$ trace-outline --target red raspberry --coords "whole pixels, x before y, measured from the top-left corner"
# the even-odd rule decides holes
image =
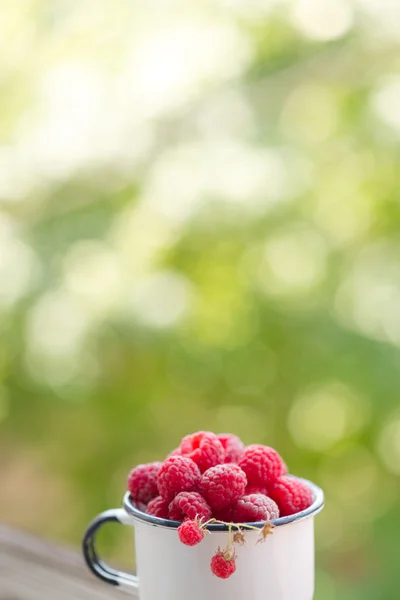
[[[178,533],[180,541],[184,544],[189,546],[193,546],[201,542],[205,535],[204,531],[200,526],[198,521],[192,520],[187,520],[178,527]]]
[[[247,483],[246,475],[238,465],[232,463],[215,466],[207,470],[202,476],[199,487],[200,492],[214,511],[220,511],[230,506],[233,506],[238,499],[243,496]]]
[[[147,506],[147,513],[154,516],[165,519],[168,519],[168,512],[169,502],[162,498],[162,496],[158,496],[150,501]]]
[[[268,496],[268,491],[266,487],[248,485],[245,491],[245,495],[256,494],[262,494],[266,496]]]
[[[200,480],[201,475],[198,467],[192,460],[186,457],[176,455],[166,458],[162,464],[158,474],[157,482],[160,495],[166,500],[171,501],[180,491],[192,491],[196,489]]]
[[[209,468],[223,462],[224,460],[225,453],[222,445],[215,434],[211,432],[201,431],[184,437],[180,446],[181,454],[190,458],[197,464],[202,474]]]
[[[211,510],[205,499],[197,492],[180,492],[172,501],[169,506],[169,519],[178,521],[182,521],[186,519],[194,520],[197,519],[202,519],[206,520],[210,519],[212,515]]]
[[[306,509],[313,503],[313,494],[311,489],[304,483],[300,480],[285,476],[283,476],[274,482],[268,489],[270,497],[275,501],[279,508],[280,512],[280,516],[288,516]]]
[[[219,549],[217,553],[212,557],[210,564],[211,570],[213,574],[220,578],[225,579],[229,578],[236,570],[236,557],[234,552],[230,551],[222,551]]]
[[[147,504],[148,502],[159,494],[157,483],[157,478],[162,462],[154,462],[152,463],[137,465],[129,474],[127,483],[127,487],[134,502],[140,502]]]
[[[287,473],[286,465],[278,453],[272,448],[257,444],[246,447],[240,460],[239,465],[246,474],[249,485],[263,487],[267,486],[281,476]]]
[[[243,453],[245,447],[242,441],[236,436],[232,434],[218,434],[218,438],[222,444],[225,451],[225,456],[224,463],[237,463]]]
[[[261,521],[270,521],[270,520],[279,518],[279,509],[275,502],[270,498],[262,494],[250,494],[239,499],[234,508],[232,514],[234,522],[243,523]]]

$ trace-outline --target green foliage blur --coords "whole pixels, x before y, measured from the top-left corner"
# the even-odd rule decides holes
[[[120,504],[127,472],[135,464],[163,458],[186,433],[201,429],[234,432],[246,441],[275,445],[295,473],[316,481],[326,491],[326,509],[317,517],[317,600],[398,600],[398,571],[400,444],[400,246],[399,141],[400,134],[399,3],[368,0],[190,0],[165,2],[19,0],[3,3],[0,12],[0,412],[1,519],[11,525],[78,547],[85,525],[100,511]],[[131,539],[115,527],[102,540],[107,555],[132,561]]]

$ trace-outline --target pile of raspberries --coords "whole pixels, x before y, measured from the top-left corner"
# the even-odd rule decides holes
[[[183,522],[178,531],[181,542],[192,547],[204,538],[207,524],[217,522],[226,524],[236,532],[233,537],[240,544],[243,540],[242,530],[237,524],[245,525],[256,522],[264,522],[269,526],[260,531],[270,533],[269,521],[307,509],[312,503],[313,495],[309,487],[301,481],[287,476],[287,467],[280,455],[271,447],[255,444],[246,447],[238,437],[232,434],[215,434],[211,432],[200,431],[184,437],[179,446],[162,462],[155,462],[136,466],[129,474],[127,486],[132,500],[139,510],[156,517]],[[230,577],[236,568],[234,545],[217,552],[210,561],[212,573],[222,578]]]

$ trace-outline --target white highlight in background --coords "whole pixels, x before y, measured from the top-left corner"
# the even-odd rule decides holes
[[[400,77],[393,77],[382,84],[372,98],[372,107],[381,119],[390,127],[396,129],[399,134],[400,132]]]
[[[314,231],[301,226],[286,229],[271,235],[265,245],[263,256],[258,269],[258,280],[263,291],[267,294],[289,296],[297,296],[307,294],[314,289],[324,275],[326,267],[326,258],[327,250],[323,238]]]
[[[76,297],[80,304],[90,310],[93,315],[102,315],[107,313],[117,306],[124,293],[126,285],[126,277],[121,265],[118,254],[114,252],[105,245],[94,241],[82,241],[72,246],[64,262],[65,273],[64,286],[72,295]]]
[[[352,28],[354,19],[353,7],[348,0],[296,0],[292,10],[291,19],[295,27],[306,36],[317,41],[327,41],[336,39],[345,35]]]
[[[171,271],[160,271],[147,276],[137,281],[134,285],[130,296],[129,307],[131,313],[140,322],[146,326],[161,329],[169,328],[177,325],[186,314],[188,310],[191,298],[192,291],[189,283],[182,275]]]
[[[40,272],[39,261],[31,248],[17,237],[15,225],[12,220],[7,217],[0,214],[0,307],[8,307],[12,305],[22,298],[30,290],[37,280]]]
[[[155,116],[180,108],[189,100],[194,98],[205,85],[239,75],[251,58],[251,48],[246,36],[232,23],[203,20],[175,20],[164,19],[162,27],[153,21],[148,31],[132,44],[131,55],[128,59],[124,76],[128,85],[128,92],[143,116]]]

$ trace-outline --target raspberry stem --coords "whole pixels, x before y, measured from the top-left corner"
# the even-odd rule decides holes
[[[207,525],[212,523],[216,523],[217,521],[216,519],[212,518],[208,520],[203,523],[201,523],[201,527],[204,528],[206,528]]]
[[[201,530],[206,530],[209,524],[220,524],[228,526],[228,541],[226,550],[229,554],[230,549],[236,542],[242,544],[244,543],[243,531],[250,530],[258,531],[261,536],[257,543],[265,541],[265,540],[268,535],[273,533],[272,529],[275,526],[267,520],[262,527],[253,526],[247,523],[238,523],[226,522],[213,518],[211,518],[203,523],[198,519],[199,526]],[[232,537],[232,528],[236,528],[238,534],[242,534],[239,540],[235,539],[235,536]]]
[[[213,518],[211,518],[203,523],[202,522],[200,527],[205,528],[210,524],[219,524],[228,526],[228,531],[230,527],[235,527],[239,529],[244,528],[245,530],[249,530],[262,531],[265,526],[265,524],[263,527],[259,527],[253,526],[247,523],[237,523],[227,522]],[[266,523],[270,523],[267,520]],[[272,524],[270,524],[271,526],[272,528]]]
[[[228,551],[231,547],[232,543],[232,524],[229,524],[228,527],[228,540],[227,549]]]

